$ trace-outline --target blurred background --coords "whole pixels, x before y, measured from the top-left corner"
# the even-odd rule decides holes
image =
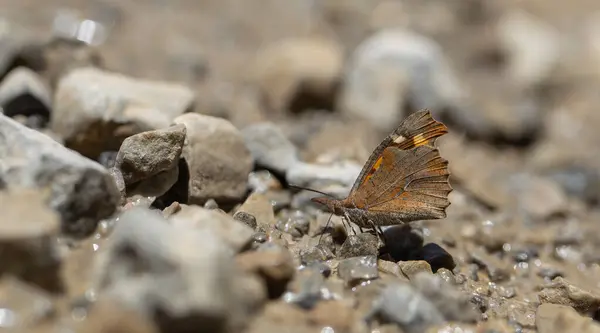
[[[178,83],[193,92],[193,101],[187,111],[225,118],[240,130],[265,122],[273,123],[297,149],[301,160],[314,168],[287,169],[274,162],[271,171],[282,171],[284,181],[344,195],[375,146],[410,113],[425,107],[451,128],[449,134],[438,140],[442,156],[450,161],[453,191],[446,221],[424,222],[424,235],[445,246],[459,264],[468,262],[470,242],[502,257],[510,275],[533,292],[534,288],[525,278],[548,279],[565,275],[581,285],[598,288],[600,237],[598,230],[600,195],[600,2],[596,0],[202,0],[104,0],[0,0],[0,78],[6,82],[14,68],[30,68],[49,87],[47,94],[36,95],[38,107],[11,104],[15,95],[10,89],[0,89],[0,102],[6,114],[45,132],[88,157],[109,165],[123,138],[140,131],[143,127],[117,133],[105,128],[93,133],[70,126],[70,113],[52,114],[61,108],[54,99],[59,79],[73,68],[90,65],[135,79]],[[274,196],[273,206],[280,200],[299,208],[308,197],[295,200]],[[171,121],[144,119],[145,126],[158,129]],[[539,273],[530,273],[526,262],[534,256]],[[523,318],[521,326],[532,324]]]
[[[3,50],[0,56],[0,68],[3,77],[12,67],[25,63],[36,70],[50,72],[45,76],[52,82],[66,57],[138,78],[180,82],[192,88],[196,96],[194,111],[227,118],[239,128],[265,119],[286,127],[286,132],[311,160],[326,150],[349,149],[348,140],[363,140],[364,150],[356,149],[360,161],[365,160],[373,146],[409,112],[426,106],[451,126],[454,136],[488,144],[503,151],[502,163],[510,163],[516,151],[521,167],[562,170],[574,177],[569,186],[576,187],[578,177],[592,177],[598,167],[596,126],[600,69],[600,5],[594,0],[561,1],[509,0],[422,1],[414,0],[378,1],[348,0],[298,1],[244,1],[240,0],[200,1],[20,1],[3,0],[0,33]],[[31,49],[16,60],[9,54],[24,44],[44,43],[54,36],[88,43],[92,49],[83,53],[80,46],[47,46],[37,54]],[[361,129],[351,138],[337,139],[356,117],[379,132],[372,137],[372,129]],[[468,151],[448,153],[463,157],[456,162],[467,161]],[[51,58],[44,65],[39,57]],[[477,169],[489,169],[480,164]]]

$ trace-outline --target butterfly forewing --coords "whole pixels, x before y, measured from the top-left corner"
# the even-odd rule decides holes
[[[402,150],[407,150],[422,146],[434,147],[436,138],[443,135],[448,132],[447,127],[443,124],[433,119],[429,110],[422,110],[412,114],[405,119],[396,130],[386,137],[381,143],[373,152],[361,171],[350,193],[350,196],[362,186],[367,184],[376,171],[380,169],[382,165],[382,154],[387,147],[395,147]]]

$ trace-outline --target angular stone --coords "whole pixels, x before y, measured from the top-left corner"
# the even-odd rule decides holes
[[[396,283],[388,286],[382,291],[380,296],[374,303],[369,316],[376,316],[380,318],[385,322],[390,322],[399,325],[405,332],[410,333],[424,332],[431,326],[443,324],[445,320],[443,316],[427,298],[409,285],[404,283]]]
[[[364,256],[377,256],[379,253],[379,241],[378,237],[372,234],[368,233],[362,233],[358,235],[349,235],[342,245],[339,251],[338,256],[340,258],[346,258]]]
[[[352,283],[358,281],[370,280],[378,277],[377,258],[376,256],[364,256],[360,257],[355,257],[341,260],[338,267],[338,276],[347,283]]]
[[[166,128],[144,132],[131,136],[124,140],[120,148],[114,165],[121,170],[125,183],[129,185],[156,175],[160,172],[172,169],[176,167],[182,152],[186,133],[186,129],[184,125],[180,124]]]
[[[46,188],[50,189],[48,205],[61,214],[63,232],[75,236],[88,235],[94,231],[99,220],[108,217],[114,213],[120,200],[120,195],[113,179],[107,170],[99,164],[84,157],[64,147],[47,136],[34,130],[28,128],[5,116],[0,115],[0,178],[6,182],[8,187],[19,186],[29,187]]]
[[[159,82],[130,78],[120,74],[112,73],[89,67],[73,69],[59,81],[54,100],[54,108],[51,123],[52,130],[64,138],[66,146],[94,159],[105,150],[117,150],[126,137],[145,131],[168,127],[173,119],[191,108],[194,98],[193,92],[187,87],[172,83]]]
[[[235,270],[233,266],[233,252],[209,229],[198,230],[174,226],[166,222],[160,213],[137,207],[124,211],[97,263],[96,287],[105,297],[112,298],[154,320],[161,327],[161,331],[168,327],[170,332],[188,332],[185,328],[192,323],[196,327],[202,327],[212,332],[225,332],[233,316],[239,308],[236,297]]]
[[[220,201],[228,202],[240,200],[246,193],[248,176],[253,167],[253,158],[244,143],[240,132],[228,121],[224,119],[192,113],[189,113],[178,117],[173,121],[178,124],[184,124],[188,130],[182,156],[187,164],[189,172],[188,203],[201,205],[210,198]]]
[[[549,303],[570,306],[580,313],[585,314],[596,311],[600,308],[600,294],[597,292],[591,292],[578,287],[572,284],[567,280],[561,277],[557,277],[551,283],[547,285],[539,292],[538,296],[541,303]]]
[[[284,175],[288,169],[298,162],[298,154],[297,149],[288,139],[279,128],[275,124],[268,122],[251,125],[243,129],[242,132],[246,144],[252,154],[257,165],[267,169]]]
[[[417,274],[423,272],[427,273],[432,274],[432,271],[430,266],[426,261],[419,260],[415,261],[402,261],[398,262],[399,265],[402,271],[411,281],[413,277]]]
[[[174,214],[169,218],[169,222],[175,226],[185,229],[194,230],[208,230],[212,233],[218,236],[220,240],[229,245],[233,250],[237,252],[248,247],[253,239],[254,230],[248,226],[234,219],[230,216],[216,210],[212,210],[193,205],[181,205],[181,210]]]

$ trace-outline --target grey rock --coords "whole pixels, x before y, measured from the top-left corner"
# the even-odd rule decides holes
[[[246,193],[248,176],[253,167],[253,160],[251,155],[244,143],[240,133],[228,120],[193,113],[189,113],[178,117],[173,121],[178,124],[184,124],[187,129],[187,136],[182,155],[187,164],[189,172],[188,202],[192,204],[202,204],[211,197],[217,201],[239,201]]]
[[[507,193],[506,195],[511,198],[510,204],[517,209],[537,219],[544,219],[554,214],[565,212],[568,208],[568,199],[564,192],[559,185],[543,177],[528,173],[522,172],[510,175],[505,183],[508,185],[506,189]]]
[[[565,193],[569,195],[575,196],[591,204],[600,203],[600,194],[597,190],[600,186],[600,172],[595,168],[583,165],[574,164],[558,166],[546,171],[549,178],[561,186]]]
[[[181,210],[170,217],[169,222],[177,227],[192,230],[208,230],[213,234],[218,236],[220,240],[227,244],[236,252],[238,252],[248,247],[251,243],[253,239],[254,230],[246,225],[234,219],[230,216],[215,210],[206,209],[199,206],[191,205],[181,205]]]
[[[380,242],[377,236],[369,233],[360,233],[362,234],[348,236],[342,245],[339,251],[338,256],[340,258],[346,258],[364,256],[377,256],[379,253]]]
[[[390,285],[383,289],[380,296],[375,302],[368,317],[379,317],[385,322],[390,322],[399,325],[405,332],[410,333],[424,332],[430,327],[436,325],[442,325],[445,321],[443,316],[437,309],[427,298],[408,284],[400,283],[396,283]]]
[[[233,259],[233,252],[209,229],[198,230],[176,227],[166,222],[159,213],[135,206],[121,215],[112,235],[97,262],[95,288],[109,297],[113,298],[151,318],[161,325],[168,325],[171,332],[185,332],[184,327],[191,322],[211,332],[225,332],[238,306],[236,301]]]
[[[275,124],[268,122],[251,125],[243,129],[242,133],[246,145],[254,158],[256,164],[261,167],[283,174],[295,164],[298,162],[298,154],[297,149],[288,139],[279,128]]]
[[[60,216],[54,211],[47,207],[48,191],[40,191],[36,189],[16,188],[11,188],[5,191],[0,191],[0,210],[2,214],[0,218],[0,275],[13,275],[23,280],[36,285],[51,292],[61,291],[61,281],[59,277],[60,259],[57,244],[55,240],[60,231]]]
[[[561,277],[557,277],[550,283],[545,285],[538,295],[538,297],[541,303],[548,303],[565,305],[570,306],[578,312],[582,314],[586,314],[597,311],[600,307],[600,295],[595,291],[588,291],[573,284],[569,281]]]
[[[323,291],[326,287],[325,278],[321,272],[314,266],[309,266],[299,271],[292,283],[291,290],[284,294],[283,298],[286,302],[293,303],[303,308],[308,309],[313,308],[320,300],[324,299]]]
[[[362,166],[357,163],[351,162],[346,162],[330,165],[311,164],[307,163],[299,162],[293,165],[288,171],[286,175],[286,179],[288,183],[300,186],[314,187],[314,185],[321,183],[333,183],[340,184],[351,187],[358,176],[362,168]]]
[[[115,166],[121,170],[126,185],[132,184],[158,174],[158,173],[176,168],[183,149],[186,133],[185,125],[179,124],[167,128],[140,133],[129,137],[123,141],[116,158]]]
[[[61,214],[62,232],[75,236],[88,235],[94,231],[99,220],[106,218],[114,213],[120,200],[120,195],[114,181],[107,170],[99,164],[86,158],[64,147],[47,136],[34,130],[26,128],[6,116],[0,115],[0,177],[7,182],[8,187],[15,186],[49,188],[51,193],[47,204]]]
[[[323,244],[319,244],[312,247],[305,248],[300,251],[300,258],[302,263],[307,265],[322,262],[334,258],[334,254],[329,247]]]
[[[56,89],[51,129],[64,138],[67,146],[87,156],[96,157],[103,151],[117,149],[126,137],[145,131],[168,127],[174,118],[189,110],[194,100],[194,94],[189,88],[177,84],[136,79],[90,67],[83,67],[72,70],[59,81]]]
[[[480,318],[480,314],[475,309],[468,296],[459,290],[453,285],[448,283],[438,276],[425,272],[420,272],[411,277],[410,282],[416,290],[426,297],[437,309],[447,321],[457,322],[474,323]]]
[[[339,262],[338,271],[339,277],[347,283],[353,283],[359,281],[370,280],[378,277],[377,258],[376,256],[362,256],[360,257],[356,257],[344,259]]]
[[[17,115],[23,115],[27,116],[38,115],[42,117],[44,122],[49,120],[52,102],[49,89],[46,84],[36,73],[29,69],[24,67],[19,67],[9,72],[0,85],[0,105],[4,110],[4,114],[11,117]]]
[[[460,103],[464,97],[464,93],[441,49],[433,40],[401,28],[389,28],[377,32],[357,47],[352,56],[344,79],[345,83],[343,88],[340,107],[345,113],[366,119],[382,131],[391,131],[406,115],[402,114],[405,98],[409,98],[415,109],[428,108],[434,110]]]

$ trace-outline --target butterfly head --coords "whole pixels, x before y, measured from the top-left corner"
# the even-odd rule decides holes
[[[336,199],[325,197],[315,197],[317,198],[312,198],[311,201],[318,203],[325,206],[329,209],[329,211],[335,214],[340,214],[342,208],[341,201]]]

